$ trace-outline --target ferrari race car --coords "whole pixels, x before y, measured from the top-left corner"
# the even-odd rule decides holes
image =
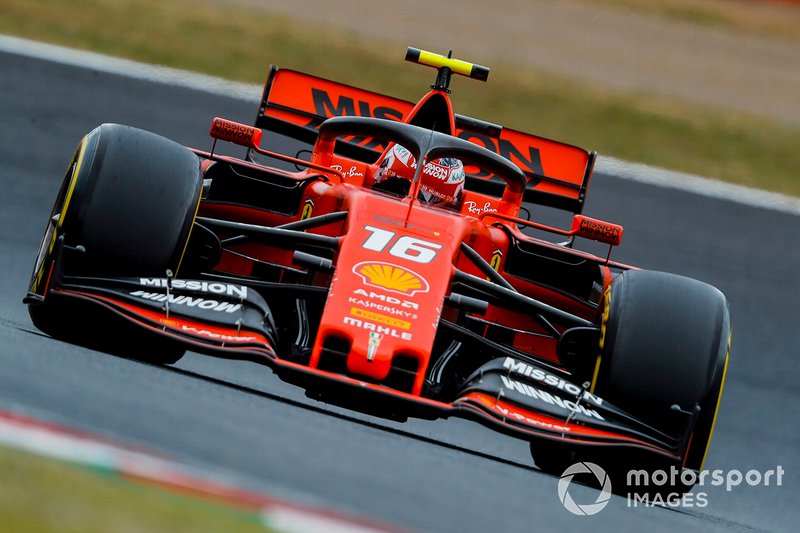
[[[536,465],[557,475],[575,460],[590,459],[609,469],[665,465],[700,471],[711,439],[729,354],[731,326],[727,301],[720,291],[702,282],[667,273],[642,270],[610,260],[611,247],[621,244],[623,227],[581,215],[596,153],[454,113],[449,88],[453,73],[485,81],[489,68],[409,47],[405,59],[437,69],[436,82],[416,104],[287,69],[270,68],[254,127],[216,117],[211,124],[211,151],[188,148],[153,133],[118,124],[101,124],[82,139],[69,165],[44,234],[25,301],[36,328],[57,338],[156,364],[174,364],[186,350],[266,364],[283,380],[304,388],[308,397],[389,419],[464,417],[529,442]],[[541,206],[573,217],[568,229],[530,219]],[[594,255],[574,248],[577,237],[608,245],[609,255]],[[220,154],[216,144],[225,141],[234,151],[244,149],[241,157]],[[278,150],[262,147],[264,131]]]

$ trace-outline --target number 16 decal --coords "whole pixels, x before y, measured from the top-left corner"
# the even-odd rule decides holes
[[[443,245],[408,236],[402,236],[398,238],[396,232],[370,226],[364,226],[371,234],[362,245],[363,248],[374,251],[382,252],[388,248],[388,253],[393,256],[419,263],[426,264],[434,260],[437,254],[437,250],[441,249]]]

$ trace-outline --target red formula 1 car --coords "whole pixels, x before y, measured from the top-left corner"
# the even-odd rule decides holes
[[[595,153],[454,113],[448,89],[452,73],[486,80],[488,68],[410,48],[405,59],[437,68],[436,82],[416,104],[289,70],[271,68],[254,128],[216,118],[211,127],[212,151],[186,148],[155,134],[122,125],[104,124],[84,136],[69,166],[44,236],[26,299],[35,326],[54,337],[161,364],[175,363],[186,349],[267,364],[285,381],[302,386],[310,397],[392,419],[465,417],[529,442],[536,465],[556,473],[578,458],[590,458],[608,468],[663,464],[700,470],[711,438],[729,353],[730,321],[727,300],[712,286],[676,275],[636,269],[572,248],[576,237],[618,246],[623,228],[581,215]],[[560,229],[529,220],[523,201],[573,213],[571,229]],[[247,147],[242,159],[214,153],[218,140]],[[271,141],[280,141],[280,152],[261,147],[264,130]]]

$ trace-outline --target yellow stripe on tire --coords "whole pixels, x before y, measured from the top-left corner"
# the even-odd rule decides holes
[[[597,384],[602,358],[601,354],[604,347],[608,318],[610,313],[611,295],[611,287],[609,286],[605,292],[605,310],[604,308],[601,324],[601,333],[599,343],[599,352],[596,361],[589,392],[594,393]]]
[[[699,470],[702,470],[706,459],[715,428],[725,382],[729,358],[732,336],[732,331],[729,335],[727,348],[723,370],[722,378],[720,384],[720,389],[718,395],[710,431],[707,439],[705,451],[704,451]]]
[[[57,229],[61,228],[74,191],[78,176],[79,176],[86,150],[87,141],[87,137],[84,137],[80,143],[74,169],[69,187],[67,191],[57,225]],[[52,250],[52,244],[51,246],[51,252]]]

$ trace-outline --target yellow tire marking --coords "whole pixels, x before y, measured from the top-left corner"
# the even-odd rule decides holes
[[[610,313],[611,295],[611,288],[610,286],[606,289],[605,296],[605,300],[606,304],[603,313],[601,324],[601,335],[599,343],[599,352],[596,361],[593,375],[590,387],[589,389],[590,393],[594,393],[597,382],[602,360],[601,354],[604,346],[608,317]]]
[[[68,207],[70,203],[81,168],[85,152],[87,137],[83,137],[79,146],[78,155],[75,164],[75,168],[72,174],[71,182],[67,191],[60,215],[57,225],[57,229],[60,229],[63,224]]]
[[[64,220],[77,181],[77,177],[80,171],[85,151],[87,140],[86,135],[81,141],[75,155],[70,163],[70,167],[74,167],[71,172],[70,181],[58,219],[49,244],[47,250],[47,256],[51,255]],[[36,275],[36,279],[31,286],[31,291],[35,293],[38,289],[41,282],[47,263],[46,258],[42,262],[39,270]]]
[[[702,470],[709,450],[716,423],[725,382],[729,358],[732,335],[732,331],[729,335],[727,348],[721,383],[714,414],[710,432],[709,433],[705,449],[699,470]]]
[[[599,354],[596,359],[596,363],[591,383],[589,390],[590,393],[594,394],[595,389],[600,368],[602,359]]]
[[[194,222],[197,216],[202,198],[202,194],[200,194],[196,205],[194,215],[192,218],[190,229],[179,260],[175,273],[175,277],[177,277],[180,270],[181,265],[187,249],[191,236],[193,230]]]

